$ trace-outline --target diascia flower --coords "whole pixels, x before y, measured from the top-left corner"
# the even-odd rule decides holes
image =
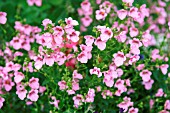
[[[49,103],[52,104],[57,108],[59,108],[58,103],[59,105],[60,100],[57,100],[56,97],[52,96],[51,99],[54,101]]]
[[[164,109],[169,110],[170,110],[170,100],[166,100],[164,105]]]
[[[42,4],[42,0],[27,0],[28,5],[33,6],[34,4],[38,6],[41,6]]]
[[[146,90],[150,90],[152,87],[152,83],[153,85],[154,81],[155,80],[151,79],[150,80],[146,82],[145,81],[141,82],[144,84]]]
[[[0,107],[1,109],[5,100],[3,97],[0,97]]]
[[[94,67],[94,69],[90,69],[90,73],[91,75],[94,74],[98,75],[98,77],[101,77],[102,75],[101,71],[100,73],[100,68]]]
[[[18,83],[22,81],[25,77],[23,73],[21,72],[15,72],[14,75],[15,76],[14,79],[15,83]]]
[[[125,19],[128,13],[128,11],[123,9],[119,10],[117,12],[118,17],[122,20]]]
[[[74,107],[77,108],[81,105],[82,105],[82,102],[84,102],[83,95],[79,94],[77,94],[77,95],[73,97],[74,103]]]
[[[39,79],[37,78],[32,77],[29,81],[29,85],[31,88],[32,89],[38,89],[39,87]]]
[[[161,88],[159,89],[158,89],[157,93],[154,95],[157,97],[162,97],[164,94],[163,89]]]
[[[27,98],[31,100],[32,101],[37,101],[39,97],[38,94],[38,90],[34,89],[31,89],[31,92],[30,90],[27,96]]]
[[[164,75],[166,75],[167,74],[169,65],[167,64],[162,64],[160,67],[161,70]]]
[[[117,67],[118,67],[122,65],[123,65],[123,64],[126,59],[126,57],[125,57],[123,52],[118,51],[118,52],[113,55],[114,58],[113,59],[114,62]]]
[[[131,27],[130,30],[130,36],[132,37],[136,37],[139,33],[138,29],[134,27]]]
[[[5,12],[0,12],[0,24],[5,24],[7,20],[6,15],[7,17],[7,13]]]
[[[96,10],[96,19],[99,20],[105,20],[105,19],[107,15],[106,11],[103,9],[99,9],[101,10]]]
[[[140,72],[140,76],[141,76],[143,81],[146,82],[150,80],[151,78],[149,77],[153,74],[148,70],[142,70],[144,71]]]
[[[102,52],[106,47],[106,41],[102,41],[101,38],[102,37],[98,37],[95,41],[94,43]]]
[[[128,112],[129,113],[138,113],[139,109],[138,111],[138,108],[131,107]]]
[[[71,26],[75,26],[79,25],[77,21],[72,19],[70,16],[69,18],[65,18],[65,20],[66,24]]]
[[[26,98],[27,90],[23,87],[19,88],[16,92],[16,93],[21,100],[24,100],[25,96]]]

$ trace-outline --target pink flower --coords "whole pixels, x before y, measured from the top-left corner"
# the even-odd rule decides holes
[[[98,75],[99,78],[100,76],[101,78],[102,74],[100,70],[100,68],[94,67],[94,69],[90,69],[90,73],[91,75],[94,74]]]
[[[15,72],[14,75],[15,76],[14,79],[15,83],[18,83],[22,81],[25,77],[23,73],[21,72]]]
[[[5,24],[7,20],[6,15],[7,17],[7,13],[5,12],[0,12],[0,24]]]
[[[138,9],[139,8],[133,7],[131,8],[130,9],[130,10],[128,14],[129,16],[135,19],[138,19],[139,18],[139,14]]]
[[[35,4],[38,6],[41,6],[42,4],[42,0],[27,0],[27,3],[31,6]]]
[[[102,52],[106,47],[106,41],[102,41],[101,38],[102,37],[98,37],[94,43]]]
[[[130,30],[130,36],[132,37],[136,37],[139,33],[138,29],[134,27],[131,27]]]
[[[127,11],[127,10],[122,9],[118,11],[117,12],[118,17],[122,20],[126,18],[128,12]]]
[[[113,93],[109,90],[104,90],[101,94],[104,99],[106,99],[106,96],[112,97],[113,95]]]
[[[102,0],[96,0],[96,4],[100,4]]]
[[[12,81],[9,77],[8,79],[3,81],[3,85],[6,91],[10,91],[14,85],[14,81],[13,83]]]
[[[138,71],[143,70],[145,66],[145,64],[140,64],[136,67]]]
[[[90,35],[87,35],[83,37],[87,40],[85,42],[87,46],[92,46],[93,43],[95,38],[94,37]]]
[[[46,89],[46,87],[44,86],[39,86],[39,93],[44,93]]]
[[[150,109],[152,109],[154,104],[154,100],[152,99],[151,98],[149,102],[150,106]]]
[[[67,38],[74,42],[78,42],[80,33],[79,31],[75,31],[71,32],[71,33],[67,35]]]
[[[81,8],[85,11],[89,11],[91,6],[90,2],[87,0],[83,1],[81,4]]]
[[[77,95],[73,97],[74,103],[74,107],[78,108],[81,104],[82,106],[82,102],[84,102],[83,96],[81,94],[77,94]]]
[[[78,82],[74,80],[73,82],[72,80],[72,90],[76,91],[80,89],[79,84]]]
[[[133,102],[131,102],[131,98],[128,97],[124,97],[123,99],[124,101],[117,105],[118,107],[124,109],[124,111],[125,113],[128,109],[128,107],[133,106]]]
[[[169,66],[168,64],[162,64],[160,67],[161,70],[164,75],[166,75],[168,70],[167,70]]]
[[[41,69],[44,63],[44,61],[42,57],[43,56],[37,56],[34,61],[35,61],[35,64],[34,65],[37,70]]]
[[[54,64],[54,60],[55,60],[53,56],[54,55],[45,55],[44,62],[45,60],[46,65],[51,66]]]
[[[20,88],[20,89],[16,91],[16,93],[21,100],[24,100],[25,96],[26,98],[27,90],[23,88]]]
[[[113,37],[116,38],[119,42],[123,42],[123,44],[126,40],[127,39],[126,32],[126,31],[124,31],[120,32],[117,36]]]
[[[101,28],[101,32],[100,36],[102,41],[106,41],[111,38],[113,37],[113,33],[111,29],[107,27],[108,28],[102,29]]]
[[[47,28],[47,25],[50,25],[48,24],[53,25],[52,21],[49,19],[45,19],[42,21],[42,25],[46,28]]]
[[[68,95],[76,94],[75,93],[75,91],[73,90],[67,90]]]
[[[84,101],[89,102],[94,102],[95,92],[95,90],[90,88],[89,89],[89,90],[86,96],[86,100]]]
[[[27,96],[27,98],[31,100],[32,101],[37,101],[39,97],[38,94],[38,90],[32,89],[31,88],[31,92],[30,90]]]
[[[73,73],[73,79],[83,79],[83,76],[76,71],[78,70],[74,70]]]
[[[116,71],[118,75],[118,77],[121,77],[123,74],[123,70],[121,68],[117,68]]]
[[[54,101],[49,103],[52,104],[57,108],[59,108],[58,103],[59,105],[60,100],[57,100],[56,97],[52,96],[51,99]]]
[[[104,20],[107,15],[106,11],[103,9],[99,9],[101,10],[96,10],[96,19],[99,20]]]
[[[170,110],[170,100],[166,100],[164,106],[165,111],[166,110]]]
[[[150,80],[146,82],[146,81],[141,82],[144,84],[146,90],[150,90],[152,87],[152,83],[153,85],[154,81],[155,80],[151,79]]]
[[[143,33],[142,36],[142,42],[145,47],[149,46],[149,44],[152,38],[151,33],[150,35],[149,31],[147,31]]]
[[[64,35],[64,31],[62,27],[60,26],[54,26],[56,27],[52,28],[54,30],[53,34],[59,36],[63,36]]]
[[[140,58],[140,56],[138,55],[134,55],[132,56],[131,56],[129,60],[129,64],[132,65],[132,63],[133,63],[137,62]]]
[[[3,97],[0,97],[0,109],[1,109],[5,100]]]
[[[70,16],[69,18],[65,18],[65,20],[66,24],[72,26],[76,26],[80,24],[75,20],[73,20]]]
[[[128,6],[132,6],[132,2],[133,4],[134,0],[121,0],[124,2],[128,4]]]
[[[149,10],[150,9],[146,8],[146,4],[142,4],[144,5],[140,6],[140,11],[142,14],[143,15],[147,17],[149,17]]]
[[[89,17],[91,16],[86,16],[82,18],[81,17],[81,21],[84,26],[87,27],[91,24],[93,20],[91,20],[93,19]]]
[[[77,59],[79,61],[82,63],[87,63],[88,59],[87,53],[85,52],[80,52],[82,53],[78,54]]]
[[[140,76],[141,76],[143,81],[146,82],[150,80],[151,78],[149,77],[153,74],[148,70],[142,70],[144,71],[140,72]]]
[[[59,88],[60,90],[64,90],[68,88],[67,83],[63,80],[58,82]]]
[[[114,56],[113,60],[116,66],[118,67],[122,65],[123,65],[123,64],[126,59],[126,57],[125,57],[123,52],[118,51],[118,52],[113,55]]]
[[[98,92],[102,91],[101,90],[101,86],[96,86],[97,93]]]
[[[160,87],[155,95],[157,97],[162,97],[164,94],[162,87],[161,89]]]
[[[104,72],[104,77],[103,82],[107,85],[105,86],[112,87],[114,83],[114,78],[117,78],[118,76],[116,71],[109,71],[111,70]]]
[[[39,87],[39,79],[37,78],[32,77],[29,81],[29,85],[31,88],[32,89],[38,89]]]
[[[129,113],[138,113],[139,109],[138,111],[138,108],[131,107],[128,112]]]

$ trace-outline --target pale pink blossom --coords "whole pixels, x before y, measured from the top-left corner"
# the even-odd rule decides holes
[[[145,87],[146,90],[150,90],[152,87],[152,83],[153,85],[154,81],[155,80],[151,79],[150,80],[146,82],[144,80],[142,83]]]
[[[0,109],[1,109],[5,100],[3,97],[0,97]]]
[[[170,100],[166,100],[164,105],[164,109],[169,110],[170,110]]]
[[[94,37],[90,35],[87,35],[83,37],[87,40],[85,42],[87,46],[92,46],[92,45],[94,42],[95,38]]]
[[[138,108],[131,107],[128,112],[129,113],[138,113],[139,109],[138,111]]]
[[[157,97],[162,97],[164,94],[164,92],[162,88],[159,88],[156,94],[154,95]]]
[[[102,37],[98,37],[95,41],[94,43],[102,52],[106,47],[106,41],[102,41],[101,38]]]
[[[164,75],[166,75],[168,71],[169,65],[167,64],[162,64],[160,67],[161,70]]]
[[[122,20],[125,19],[128,13],[128,11],[123,9],[122,9],[118,11],[117,12],[118,17]]]
[[[7,13],[5,12],[0,12],[0,24],[5,24],[7,20],[6,15],[7,17]]]
[[[34,4],[38,6],[41,6],[42,4],[42,0],[27,0],[28,5],[33,6]]]
[[[25,77],[25,75],[21,72],[15,72],[14,75],[15,76],[14,79],[15,83],[18,83],[22,81]]]
[[[79,94],[77,94],[77,95],[73,97],[74,105],[74,107],[78,108],[81,104],[82,106],[82,102],[84,102],[83,95]]]
[[[148,70],[142,70],[144,71],[140,72],[140,76],[141,76],[143,81],[146,82],[150,80],[152,78],[150,77],[152,74],[153,73]]]
[[[99,9],[101,10],[96,10],[96,19],[99,20],[105,20],[105,19],[107,15],[106,11],[103,9]]]
[[[58,82],[59,88],[60,90],[64,90],[68,88],[67,83],[63,80]]]
[[[56,97],[52,96],[51,99],[54,101],[49,103],[52,104],[57,108],[59,108],[58,103],[59,105],[60,100],[57,100]]]
[[[69,18],[65,18],[65,20],[66,24],[72,26],[76,26],[80,24],[75,20],[73,20],[70,16]]]
[[[134,27],[131,27],[130,30],[130,36],[132,37],[136,37],[139,33],[138,29]]]
[[[123,65],[123,64],[126,59],[126,57],[125,57],[123,52],[118,51],[118,52],[113,55],[114,58],[113,59],[114,62],[117,67],[118,67],[122,65]]]
[[[92,69],[90,69],[90,74],[92,74],[90,75],[95,74],[99,77],[103,76],[102,75],[101,70],[100,72],[100,68],[95,67]]]
[[[32,77],[29,81],[29,85],[31,88],[32,89],[38,89],[39,87],[39,78],[36,78]]]
[[[37,101],[39,97],[38,94],[38,90],[32,89],[31,88],[31,92],[30,90],[27,96],[27,98],[31,100],[32,101]]]

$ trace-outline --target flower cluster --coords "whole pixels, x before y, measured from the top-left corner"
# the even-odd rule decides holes
[[[16,102],[25,101],[24,105],[31,106],[31,109],[36,106],[35,112],[54,112],[58,111],[63,112],[113,112],[111,111],[133,113],[144,112],[150,112],[169,113],[170,109],[170,99],[169,84],[170,80],[169,63],[169,53],[168,44],[170,36],[170,14],[166,2],[159,0],[154,2],[148,1],[149,5],[145,4],[135,4],[134,0],[122,0],[119,8],[114,2],[98,0],[95,3],[89,0],[85,0],[80,3],[80,8],[77,9],[81,24],[79,29],[79,22],[71,17],[66,18],[55,23],[50,19],[46,18],[42,22],[43,29],[37,26],[32,26],[16,20],[14,28],[17,34],[8,42],[6,42],[4,49],[0,50],[0,58],[3,60],[0,63],[0,108],[5,110],[6,102],[10,103],[12,101]],[[42,6],[42,0],[26,0],[31,7],[33,5]],[[5,12],[0,12],[0,24],[5,24],[7,20]],[[89,27],[93,27],[92,31],[88,32]],[[9,104],[11,108],[16,105]]]

